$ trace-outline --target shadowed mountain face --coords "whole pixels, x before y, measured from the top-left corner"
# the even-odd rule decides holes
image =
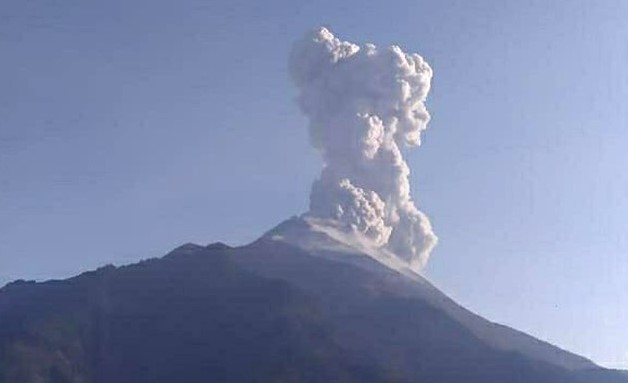
[[[0,290],[0,383],[63,382],[155,382],[372,382],[489,383],[493,382],[550,383],[628,383],[628,378],[620,372],[599,369],[589,361],[505,327],[492,324],[458,306],[423,279],[407,277],[358,254],[318,254],[266,237],[250,245],[234,249],[218,243],[207,247],[186,244],[162,258],[118,268],[110,266],[63,281],[39,283],[15,282]]]

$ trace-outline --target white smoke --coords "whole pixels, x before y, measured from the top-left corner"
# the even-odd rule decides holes
[[[327,29],[321,28],[308,34],[295,44],[290,60],[291,75],[299,90],[298,101],[303,112],[309,119],[309,131],[312,145],[321,152],[324,164],[321,175],[314,183],[311,191],[309,216],[334,220],[344,231],[361,233],[371,239],[375,246],[389,250],[404,260],[415,270],[420,270],[426,263],[437,239],[425,214],[418,210],[410,195],[409,168],[403,157],[401,148],[419,146],[421,142],[421,132],[426,129],[430,117],[424,103],[430,88],[432,73],[430,66],[417,54],[406,54],[397,46],[380,49],[370,43],[360,46],[338,39]]]

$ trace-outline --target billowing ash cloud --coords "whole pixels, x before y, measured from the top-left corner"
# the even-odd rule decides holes
[[[425,214],[418,210],[410,195],[409,168],[403,157],[402,148],[420,146],[421,132],[426,129],[430,117],[424,103],[430,88],[432,73],[430,66],[417,54],[406,54],[397,45],[382,49],[370,44],[360,46],[338,39],[327,29],[321,28],[308,34],[295,44],[290,60],[291,75],[299,90],[298,100],[302,110],[309,119],[309,129],[312,145],[321,152],[324,162],[322,173],[312,186],[309,216],[333,220],[346,231],[360,232],[372,240],[375,246],[389,250],[410,264],[413,269],[420,270],[426,263],[437,239]]]

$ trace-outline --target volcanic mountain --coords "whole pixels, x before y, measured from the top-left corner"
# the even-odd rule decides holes
[[[208,382],[326,382],[533,383],[627,383],[628,377],[622,372],[603,369],[588,360],[507,327],[487,321],[458,305],[418,274],[403,266],[392,254],[374,252],[358,243],[351,243],[333,230],[305,217],[288,220],[247,246],[232,247],[219,243],[204,246],[185,244],[161,258],[121,267],[107,266],[69,279],[42,283],[17,281],[0,289],[0,383],[71,382],[123,383]]]

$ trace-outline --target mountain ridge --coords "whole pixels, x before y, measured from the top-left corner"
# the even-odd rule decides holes
[[[411,278],[361,253],[306,249],[273,237],[275,230],[246,246],[232,247],[219,243],[206,246],[184,244],[162,257],[120,267],[107,266],[61,281],[11,283],[0,289],[0,383],[61,382],[165,382],[175,379],[186,382],[216,381],[235,382],[277,381],[310,382],[453,382],[628,383],[625,374],[599,368],[588,360],[501,325],[491,323],[461,307],[420,276]]]

